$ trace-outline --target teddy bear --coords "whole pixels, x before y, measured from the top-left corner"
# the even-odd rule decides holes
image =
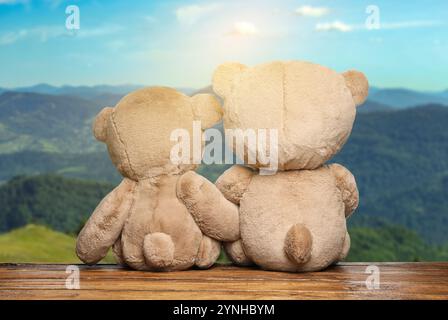
[[[239,159],[244,159],[244,165],[235,165],[223,173],[216,181],[216,185],[226,198],[239,207],[240,223],[240,239],[223,244],[227,254],[237,265],[257,264],[262,269],[295,272],[317,271],[345,258],[350,248],[350,238],[347,232],[346,220],[358,206],[359,197],[353,174],[340,164],[324,164],[338,153],[350,135],[355,118],[356,108],[366,100],[368,93],[368,81],[362,73],[357,71],[348,71],[341,74],[321,65],[300,61],[276,61],[251,67],[238,63],[226,63],[216,68],[212,83],[214,92],[224,99],[224,129],[231,129],[275,129],[278,135],[278,142],[275,149],[266,144],[267,153],[277,152],[276,172],[261,174],[264,169],[271,165],[257,159],[252,163],[247,163],[247,156],[240,152],[258,155],[257,145],[244,140],[244,148],[233,149]]]
[[[122,182],[101,201],[79,234],[76,247],[77,256],[87,264],[94,264],[103,259],[112,246],[114,255],[119,263],[138,270],[164,271],[183,270],[191,267],[208,268],[217,260],[221,250],[221,241],[236,241],[239,237],[239,216],[237,206],[225,199],[215,185],[193,171],[197,166],[190,155],[188,161],[178,162],[172,160],[172,150],[175,143],[170,137],[173,130],[182,129],[191,134],[193,121],[200,121],[202,131],[220,121],[222,114],[221,107],[215,96],[210,94],[199,94],[189,97],[171,88],[161,87],[150,87],[135,91],[122,98],[114,108],[106,106],[95,118],[93,128],[93,132],[96,139],[106,144],[112,162],[123,177]]]

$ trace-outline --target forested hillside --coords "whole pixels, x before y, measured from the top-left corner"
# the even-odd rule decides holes
[[[445,127],[448,122],[448,108],[434,105],[430,105],[396,112],[380,112],[358,115],[352,135],[340,154],[335,157],[333,161],[343,164],[355,175],[360,193],[360,206],[357,214],[353,218],[354,225],[363,216],[382,217],[393,223],[401,225],[416,231],[427,241],[440,244],[448,242],[448,236],[446,232],[448,225],[448,192],[446,175],[448,171],[448,132]]]
[[[0,187],[0,233],[32,223],[33,224],[39,224],[48,226],[55,230],[71,234],[76,234],[90,215],[99,202],[113,187],[112,185],[95,182],[76,179],[68,179],[53,175],[44,175],[32,177],[17,177]]]
[[[448,260],[448,244],[442,245],[429,245],[415,232],[402,226],[387,224],[389,223],[382,223],[379,225],[367,227],[349,225],[349,230],[351,241],[351,248],[346,261],[446,261]]]

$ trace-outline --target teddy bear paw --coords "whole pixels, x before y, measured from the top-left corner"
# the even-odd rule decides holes
[[[195,262],[196,266],[202,269],[206,269],[212,266],[218,258],[221,250],[221,243],[211,238],[204,235],[201,242],[197,257]]]

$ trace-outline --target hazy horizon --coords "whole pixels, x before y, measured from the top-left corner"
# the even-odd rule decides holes
[[[130,83],[112,84],[102,83],[90,85],[76,84],[69,84],[55,85],[50,83],[46,83],[42,82],[28,85],[22,85],[14,87],[4,87],[0,86],[0,89],[5,90],[9,90],[13,91],[18,89],[31,88],[41,86],[47,86],[55,88],[77,88],[84,87],[88,88],[103,87],[145,87],[162,86],[164,85],[152,84]],[[403,87],[385,87],[372,84],[370,86],[370,90],[406,90],[424,93],[442,93],[448,91],[448,85],[446,89],[437,90],[420,90],[411,88]],[[208,87],[212,85],[211,84],[201,87],[177,86],[173,87],[179,89],[200,90]]]

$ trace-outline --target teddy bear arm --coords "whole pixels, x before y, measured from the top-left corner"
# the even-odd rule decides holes
[[[232,202],[237,205],[239,205],[240,201],[247,189],[249,185],[254,174],[253,170],[247,167],[238,165],[234,165],[223,173],[217,180],[215,184],[218,189],[219,189],[226,199]]]
[[[129,212],[130,203],[132,202],[132,191],[135,186],[135,182],[129,179],[124,179],[121,183],[102,200],[84,226],[77,238],[76,253],[81,260],[88,264],[94,264],[105,257],[110,247],[116,242],[120,235]]]
[[[350,237],[348,232],[346,232],[346,235],[344,241],[343,247],[340,255],[338,260],[340,261],[345,260],[349,252],[351,243]]]
[[[354,176],[350,171],[343,166],[338,164],[331,164],[329,167],[334,175],[336,179],[337,185],[341,192],[343,201],[345,206],[345,213],[346,219],[354,212],[358,205],[359,201],[359,194]]]
[[[221,241],[236,241],[239,237],[239,218],[238,207],[233,203],[227,200],[216,187],[213,183],[192,171],[189,171],[181,176],[177,184],[177,196],[183,202],[203,233],[212,238]]]

